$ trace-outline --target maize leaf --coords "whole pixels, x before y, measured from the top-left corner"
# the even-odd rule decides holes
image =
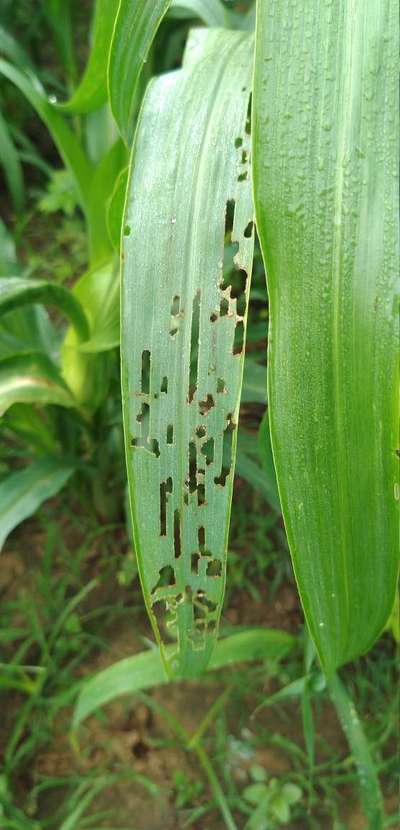
[[[296,576],[306,618],[325,670],[329,672],[367,650],[383,629],[393,605],[398,567],[398,460],[396,456],[398,429],[398,282],[397,171],[398,114],[397,99],[397,12],[394,0],[336,0],[303,4],[295,0],[258,1],[253,124],[254,178],[257,225],[266,266],[270,306],[268,394],[272,445],[284,518]]]
[[[178,635],[174,653],[164,652],[168,672],[184,675],[198,674],[207,664],[215,641],[224,592],[226,555],[243,362],[247,304],[254,245],[253,207],[249,163],[250,136],[248,111],[252,66],[253,38],[247,34],[210,28],[202,42],[202,56],[179,71],[162,76],[148,87],[134,148],[124,224],[121,336],[123,404],[128,475],[138,564],[146,603],[157,638]]]

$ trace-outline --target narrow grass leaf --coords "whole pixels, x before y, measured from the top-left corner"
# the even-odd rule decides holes
[[[385,625],[393,604],[398,568],[398,365],[398,238],[397,155],[398,151],[397,60],[398,14],[394,0],[311,2],[304,5],[293,0],[258,1],[254,103],[254,177],[257,224],[267,271],[270,308],[269,357],[269,401],[272,444],[284,518],[296,576],[306,618],[324,668],[330,674],[338,666],[368,650]]]
[[[81,722],[100,707],[121,695],[130,694],[169,682],[158,649],[154,649],[120,660],[97,674],[84,685],[80,692],[73,716],[73,728],[76,730]],[[210,671],[225,667],[240,662],[267,659],[279,660],[286,656],[294,646],[294,638],[285,632],[277,629],[255,628],[239,632],[218,641],[209,665]],[[168,652],[172,654],[174,646],[168,646]]]
[[[0,162],[2,166],[4,174],[13,202],[14,208],[17,213],[21,211],[23,207],[25,197],[22,170],[19,156],[5,120],[0,111]]]
[[[194,675],[206,667],[215,641],[224,593],[227,543],[232,492],[249,289],[254,245],[253,209],[249,160],[250,141],[249,112],[253,41],[248,34],[210,28],[198,61],[152,83],[146,96],[132,158],[132,169],[124,223],[122,321],[122,373],[126,455],[138,562],[145,600],[157,639],[164,641],[177,636],[175,658],[168,658],[168,671]]]
[[[43,502],[57,493],[71,476],[75,468],[74,464],[61,458],[51,457],[42,457],[23,470],[14,473],[8,476],[0,482],[0,549],[2,548],[5,540],[10,532],[25,519],[34,514]]]
[[[15,85],[26,98],[46,125],[55,143],[63,161],[74,177],[79,195],[81,206],[85,213],[87,208],[86,203],[86,197],[93,170],[76,136],[69,127],[65,119],[48,100],[38,79],[30,73],[23,71],[4,60],[0,59],[0,73]]]

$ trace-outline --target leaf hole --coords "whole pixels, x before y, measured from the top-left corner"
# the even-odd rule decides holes
[[[141,383],[141,392],[144,394],[149,394],[150,390],[150,351],[145,349],[142,353]]]
[[[164,393],[167,393],[168,391],[168,377],[166,376],[164,376],[161,383],[160,391]]]
[[[174,514],[174,553],[175,559],[179,559],[181,555],[181,532],[180,517],[180,513],[179,509],[175,509]]]
[[[206,399],[203,399],[205,400],[199,402],[199,410],[201,415],[207,415],[210,410],[214,407],[214,400],[212,395],[208,393]]]
[[[253,235],[254,226],[254,222],[252,221],[250,221],[246,227],[245,231],[244,232],[244,237],[247,238],[251,238]]]
[[[245,131],[247,135],[251,135],[251,127],[252,105],[252,95],[251,92],[249,97],[248,104],[246,119],[245,130]]]
[[[173,298],[170,311],[171,315],[172,316],[176,316],[179,314],[180,306],[180,296],[176,294]]]
[[[170,565],[165,565],[160,569],[159,574],[159,579],[156,586],[154,590],[156,590],[165,587],[175,587],[175,575],[173,567]]]
[[[239,149],[243,144],[243,138],[239,136],[239,137],[236,138],[234,144],[235,148]]]
[[[204,437],[206,434],[206,428],[204,425],[200,425],[200,426],[196,428],[196,435],[200,438]]]
[[[201,448],[201,453],[205,456],[206,460],[206,464],[209,465],[214,461],[214,438],[211,437],[208,441],[203,444]]]
[[[123,230],[123,234],[125,237],[129,237],[131,233],[131,228],[129,224],[125,225]]]
[[[220,577],[222,574],[222,563],[219,559],[214,559],[208,563],[206,571],[206,575],[212,577]]]
[[[167,426],[167,436],[166,440],[168,445],[172,445],[173,443],[173,432],[174,432],[172,423]]]
[[[225,382],[222,378],[218,378],[217,381],[217,393],[219,394],[223,394],[227,392],[227,388]]]
[[[173,488],[172,478],[168,477],[166,481],[160,483],[160,536],[162,537],[167,535],[166,511],[167,501],[168,495],[172,494]]]
[[[244,320],[239,320],[236,325],[234,337],[233,350],[233,355],[238,355],[242,354],[244,345]]]

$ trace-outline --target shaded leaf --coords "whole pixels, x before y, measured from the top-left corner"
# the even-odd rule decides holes
[[[77,138],[68,125],[63,117],[48,100],[38,79],[13,66],[5,60],[0,59],[0,73],[14,84],[26,98],[46,125],[54,140],[63,161],[74,176],[82,209],[86,212],[86,197],[93,170]]]
[[[8,534],[19,524],[34,513],[43,502],[57,493],[71,476],[75,468],[74,464],[61,458],[49,457],[44,457],[30,464],[26,469],[13,473],[0,482],[0,550]]]
[[[65,288],[56,284],[42,280],[30,279],[19,277],[5,277],[0,280],[0,315],[23,306],[35,303],[40,303],[55,306],[67,316],[73,325],[79,337],[85,339],[88,334],[88,325],[86,316],[81,305],[72,292]]]
[[[0,361],[0,417],[11,406],[15,403],[36,403],[40,405],[53,404],[69,407],[74,405],[74,401],[68,389],[60,376],[57,367],[44,354],[20,354]]]

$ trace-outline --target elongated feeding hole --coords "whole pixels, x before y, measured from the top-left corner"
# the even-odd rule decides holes
[[[150,439],[149,444],[151,453],[152,452],[158,459],[160,455],[159,444],[159,443],[157,439]]]
[[[232,439],[234,430],[236,425],[232,421],[232,416],[230,413],[227,417],[227,424],[224,430],[223,437],[222,462],[220,475],[214,478],[214,483],[223,486],[225,486],[227,478],[231,470],[232,460]]]
[[[173,425],[171,424],[167,426],[167,444],[171,445],[172,443],[173,445]]]
[[[150,390],[150,351],[145,349],[142,353],[141,383],[141,392],[144,394],[149,394]]]
[[[205,415],[214,407],[214,400],[212,395],[211,394],[207,394],[207,396],[205,400],[199,402],[199,408],[200,414],[204,416]]]
[[[241,162],[242,164],[246,164],[249,160],[249,154],[247,150],[243,149],[242,151],[241,158]]]
[[[140,423],[141,423],[146,419],[149,414],[149,405],[145,403],[142,403],[141,409],[136,418],[136,420]]]
[[[180,513],[178,509],[175,509],[174,514],[174,551],[175,559],[180,558],[181,554],[181,534],[180,517]]]
[[[199,553],[194,553],[192,554],[191,555],[191,570],[192,574],[197,575],[199,570],[198,568],[201,557]]]
[[[203,444],[201,448],[201,453],[205,456],[207,465],[211,464],[214,460],[214,438],[211,437],[208,441]]]
[[[168,391],[168,377],[166,376],[164,376],[161,383],[160,391],[164,393],[167,393]]]
[[[190,360],[189,383],[189,387],[188,402],[190,403],[193,399],[197,389],[198,377],[199,344],[200,307],[200,291],[197,292],[193,300],[191,330]]]
[[[237,322],[235,330],[233,348],[233,354],[238,355],[242,354],[244,345],[244,324],[243,319]]]
[[[166,536],[167,533],[166,516],[167,499],[169,494],[172,494],[173,485],[171,477],[168,477],[166,481],[160,483],[160,536]]]
[[[243,171],[245,172],[240,173],[236,180],[239,182],[248,181],[249,179],[249,175],[248,171]]]
[[[197,456],[196,445],[194,442],[190,442],[189,445],[189,492],[192,493],[196,490],[197,486]]]
[[[253,234],[254,226],[254,222],[252,221],[250,221],[246,227],[245,231],[244,232],[244,237],[247,238],[251,238]]]
[[[131,234],[131,228],[128,224],[124,226],[123,233],[124,236],[127,237]]]
[[[206,504],[205,495],[205,487],[204,483],[199,483],[197,488],[198,506],[202,506]]]
[[[228,315],[229,309],[229,302],[224,296],[221,300],[220,305],[220,317],[223,317]]]
[[[225,382],[222,378],[218,378],[217,381],[217,393],[222,394],[227,392],[227,388]]]
[[[243,141],[242,137],[237,137],[235,140],[234,144],[235,148],[239,148],[243,145]]]
[[[199,548],[200,552],[204,554],[205,542],[205,530],[204,526],[200,526],[198,529],[198,540]]]
[[[166,565],[161,568],[159,572],[159,579],[157,585],[155,586],[155,590],[164,587],[173,587],[175,584],[175,576],[173,567],[170,565]]]
[[[230,199],[226,202],[225,217],[225,238],[228,237],[228,242],[232,241],[231,240],[231,236],[233,228],[234,221],[235,207],[235,199]]]
[[[252,104],[252,94],[250,93],[248,104],[247,114],[246,118],[245,131],[247,135],[251,135],[251,126]]]
[[[178,331],[178,329],[177,327],[173,327],[172,329],[171,327],[170,333],[171,337],[174,337]]]
[[[170,309],[171,316],[177,316],[179,312],[180,304],[180,299],[179,295],[175,295],[173,298],[171,306],[171,311]]]
[[[212,322],[212,323],[217,321],[219,315],[217,313],[213,312],[210,316],[210,322]]]

